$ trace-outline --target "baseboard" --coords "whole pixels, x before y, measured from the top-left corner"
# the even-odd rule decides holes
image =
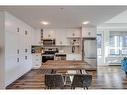
[[[111,66],[121,66],[121,64],[119,63],[111,63],[107,65]]]

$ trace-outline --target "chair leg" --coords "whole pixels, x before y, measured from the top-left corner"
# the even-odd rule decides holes
[[[87,91],[88,89],[88,87],[86,86]]]
[[[87,86],[83,87],[85,91],[86,88],[88,91],[88,87]]]
[[[64,89],[64,87],[61,87],[61,89]]]
[[[75,87],[71,87],[71,89],[75,89]]]

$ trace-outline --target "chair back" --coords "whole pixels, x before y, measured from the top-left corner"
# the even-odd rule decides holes
[[[92,75],[82,74],[78,74],[74,75],[74,76],[71,87],[74,89],[76,88],[74,87],[83,87],[85,89],[86,88],[87,90],[90,85],[91,85],[92,81]]]
[[[63,75],[57,74],[49,74],[45,75],[45,84],[48,89],[52,89],[59,88],[60,89],[61,87],[61,90],[64,86],[64,80],[62,76]]]

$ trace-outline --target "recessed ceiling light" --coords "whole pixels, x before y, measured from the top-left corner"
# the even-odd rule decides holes
[[[85,25],[90,23],[90,21],[83,21],[85,22],[81,23]]]
[[[47,25],[50,24],[46,21],[41,21],[41,24],[43,25]]]

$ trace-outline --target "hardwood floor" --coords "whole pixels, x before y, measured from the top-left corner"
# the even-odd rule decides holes
[[[124,71],[122,71],[120,66],[108,66],[106,67],[98,67],[97,74],[98,75],[94,78],[92,79],[94,79],[92,84],[91,89],[126,89],[127,87],[127,77]]]
[[[92,72],[88,72],[89,74],[93,74],[93,79],[91,87],[88,88],[91,89],[127,89],[127,77],[123,71],[122,71],[120,66],[107,66],[105,67],[98,67],[97,72],[93,71]],[[45,88],[44,79],[44,74],[46,73],[50,73],[51,71],[47,70],[49,71],[39,69],[37,70],[32,70],[17,80],[6,88],[7,89],[43,89]],[[67,89],[69,89],[68,87]]]

